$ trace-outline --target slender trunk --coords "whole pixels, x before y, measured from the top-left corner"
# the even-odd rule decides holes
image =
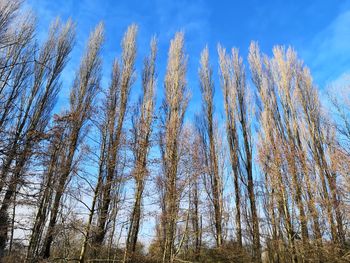
[[[214,209],[215,219],[216,239],[216,244],[219,248],[222,244],[222,214],[221,216],[222,211],[220,193],[221,195],[220,184],[220,180],[218,175],[218,171],[215,169],[214,175],[213,178],[213,197]]]
[[[304,178],[305,176],[306,189],[306,193],[308,198],[307,202],[307,206],[312,219],[313,233],[315,241],[315,244],[317,248],[314,253],[316,255],[316,259],[321,260],[322,260],[322,237],[320,225],[319,220],[319,213],[316,207],[315,202],[315,197],[313,193],[315,188],[312,188],[310,180],[310,176],[307,169],[304,158],[302,160],[303,170],[305,171]]]
[[[56,224],[59,211],[60,203],[61,199],[63,195],[66,182],[67,177],[61,177],[61,180],[59,181],[58,190],[56,193],[51,211],[51,213],[47,231],[46,236],[45,235],[43,246],[40,254],[42,258],[47,259],[50,257],[50,253],[51,247],[53,240],[55,229]]]
[[[200,235],[201,235],[200,231],[199,212],[199,203],[198,188],[198,184],[197,179],[196,177],[194,188],[194,202],[193,200],[194,206],[193,227],[194,228],[195,236],[195,257],[197,261],[199,260],[200,256],[200,248],[201,250],[200,243]]]
[[[318,211],[316,207],[314,191],[316,191],[316,188],[311,186],[309,169],[308,169],[306,161],[305,152],[301,150],[302,148],[301,142],[299,134],[298,134],[297,138],[300,155],[299,157],[301,161],[302,167],[303,172],[304,170],[304,175],[306,186],[306,193],[308,198],[307,205],[309,212],[310,212],[313,224],[313,230],[314,236],[316,240],[316,244],[319,246],[322,246],[322,237],[320,225],[319,220],[319,215]]]
[[[323,166],[320,162],[320,160],[317,155],[315,157],[316,163],[318,167],[322,188],[322,194],[325,204],[326,211],[329,227],[330,225],[331,234],[333,242],[337,242],[337,234],[336,227],[334,221],[332,209],[332,205],[330,201],[330,197],[328,191],[325,173],[324,174]]]
[[[293,263],[297,263],[297,259],[295,245],[295,234],[292,223],[290,213],[288,207],[288,203],[286,195],[284,190],[282,188],[281,196],[281,200],[282,212],[285,222],[286,230],[288,238],[288,243],[290,250],[292,261]]]
[[[82,245],[80,253],[79,260],[80,263],[84,263],[85,261],[85,256],[88,243],[90,237],[90,233],[92,224],[93,216],[94,216],[95,208],[101,184],[102,184],[103,176],[104,151],[105,141],[106,140],[103,140],[101,148],[101,152],[99,168],[98,179],[96,186],[95,186],[93,198],[89,214],[88,221],[86,227],[83,244]]]
[[[108,260],[110,260],[114,237],[115,236],[117,220],[117,216],[119,211],[119,206],[118,208],[119,203],[125,200],[125,195],[122,201],[119,198],[119,188],[117,191],[118,193],[114,198],[112,206],[113,207],[111,217],[112,227],[111,231],[110,236],[107,247]],[[118,249],[120,238],[122,234],[124,226],[124,223],[123,226],[120,231],[120,233],[118,237],[116,249],[117,247]],[[115,259],[117,254],[117,253],[115,253],[114,256]]]
[[[304,205],[302,199],[301,181],[297,178],[296,169],[294,166],[292,169],[292,176],[293,186],[295,189],[295,199],[299,212],[299,217],[301,228],[301,235],[304,247],[305,246],[307,246],[309,235],[307,225],[307,219],[305,214]],[[291,165],[295,165],[295,163]]]
[[[129,261],[129,256],[128,254],[130,251],[131,255],[131,261],[136,250],[137,241],[140,224],[141,214],[141,203],[143,190],[144,186],[143,185],[143,181],[139,181],[137,184],[137,189],[135,195],[135,201],[132,214],[131,216],[130,223],[127,240],[127,244],[126,249],[125,256]]]
[[[169,181],[167,189],[166,198],[167,209],[166,216],[165,235],[166,233],[165,240],[165,246],[163,259],[163,263],[173,262],[174,258],[173,259],[174,251],[174,243],[176,231],[177,213],[177,203],[176,182],[176,178],[177,170],[178,169],[174,168],[168,172],[169,177]],[[177,154],[174,154],[174,156],[177,160]]]
[[[247,187],[250,203],[250,209],[252,217],[252,226],[253,236],[254,258],[255,262],[261,262],[261,250],[260,239],[259,220],[257,212],[255,192],[254,191],[253,173],[252,158],[251,133],[247,118],[248,111],[246,93],[247,88],[245,84],[245,73],[243,72],[240,73],[241,68],[237,66],[235,70],[235,74],[241,77],[241,84],[237,88],[237,96],[238,106],[237,113],[240,114],[239,120],[241,124],[243,137],[243,141],[245,153],[245,166],[247,178]],[[234,65],[239,65],[238,60]]]
[[[272,246],[273,256],[273,262],[275,262],[275,258],[278,263],[279,263],[280,255],[280,242],[278,234],[278,230],[279,226],[278,227],[276,216],[274,207],[275,197],[275,189],[272,189],[271,194],[271,199],[270,203],[271,203],[269,208],[270,210],[271,218],[272,232],[273,248]]]
[[[10,184],[4,196],[2,204],[0,210],[0,258],[3,258],[5,254],[5,250],[8,237],[9,217],[8,213],[8,209],[10,205],[12,200],[11,200],[16,190],[18,181],[17,183],[18,178],[15,177],[17,176],[13,176],[11,180]]]
[[[8,254],[11,254],[13,245],[14,233],[15,218],[16,212],[16,203],[17,191],[15,191],[13,199],[12,215],[11,224],[11,233],[10,237],[9,246]]]
[[[24,147],[24,150],[19,158],[18,162],[17,162],[14,170],[8,187],[5,193],[0,210],[0,258],[4,256],[4,253],[8,239],[8,229],[10,225],[9,217],[8,213],[8,209],[15,194],[18,187],[23,170],[28,157],[29,149],[31,145],[28,141]]]
[[[107,231],[106,226],[108,219],[108,214],[110,206],[111,200],[111,194],[114,175],[114,170],[113,168],[113,172],[111,172],[111,168],[107,175],[106,182],[106,183],[103,188],[103,192],[102,195],[103,197],[101,205],[100,212],[98,219],[97,233],[94,238],[93,242],[96,250],[97,249],[102,245]]]
[[[58,153],[59,148],[54,146],[55,148],[51,156],[49,166],[47,172],[47,176],[42,185],[42,188],[44,188],[44,192],[41,197],[39,201],[39,205],[34,224],[30,238],[27,255],[27,260],[32,261],[36,260],[39,247],[39,243],[42,237],[44,227],[47,219],[50,202],[52,198],[53,192],[53,186],[54,182],[53,180],[57,163]]]
[[[335,211],[335,217],[337,224],[337,237],[339,244],[343,246],[345,243],[345,234],[343,224],[342,212],[341,211],[340,204],[335,176],[335,174],[329,174],[328,179],[331,191],[332,197],[333,206]]]
[[[62,171],[59,175],[58,183],[54,199],[49,222],[48,227],[40,255],[45,259],[50,258],[50,252],[54,233],[60,206],[62,197],[72,168],[73,158],[75,153],[78,140],[78,136],[80,129],[79,127],[72,132],[69,146],[68,155],[64,166]]]

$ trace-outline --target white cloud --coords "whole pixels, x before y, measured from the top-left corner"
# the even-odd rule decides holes
[[[350,10],[344,10],[323,30],[315,35],[309,46],[306,47],[301,53],[311,68],[316,81],[320,86],[327,86],[336,79],[339,79],[350,67]]]
[[[348,86],[350,86],[350,70],[346,72],[345,72],[342,74],[336,79],[331,82],[330,85],[331,86],[337,89],[342,89]]]

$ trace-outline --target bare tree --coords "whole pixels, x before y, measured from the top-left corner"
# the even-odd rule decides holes
[[[338,188],[336,180],[336,172],[332,170],[331,165],[327,160],[328,158],[326,151],[328,142],[325,137],[325,131],[322,127],[322,116],[317,92],[313,85],[311,77],[308,69],[299,67],[297,72],[298,76],[298,98],[300,102],[308,129],[310,142],[309,147],[312,153],[312,156],[317,166],[322,186],[322,193],[325,201],[328,219],[331,230],[331,234],[334,241],[342,245],[344,244],[345,240],[342,215],[339,204]],[[336,223],[334,221],[333,214],[334,212]]]
[[[192,162],[192,166],[191,168],[193,173],[190,180],[192,181],[191,200],[192,207],[191,210],[192,211],[191,216],[192,226],[194,234],[194,247],[195,259],[199,260],[201,252],[202,242],[202,217],[200,209],[201,191],[200,181],[200,177],[203,172],[202,162],[203,160],[203,156],[201,156],[200,151],[201,140],[198,134],[194,133],[193,136],[191,146],[191,151],[190,151]]]
[[[91,34],[71,88],[69,108],[58,114],[53,114],[61,86],[61,76],[75,42],[75,25],[69,20],[64,24],[57,18],[51,25],[47,38],[39,42],[36,38],[35,16],[23,8],[23,0],[0,0],[0,262],[75,261],[101,260],[131,262],[296,262],[347,262],[349,257],[349,222],[350,100],[342,87],[342,96],[334,95],[331,99],[332,105],[322,104],[310,72],[291,47],[274,46],[270,56],[261,53],[256,42],[251,44],[248,57],[252,86],[247,79],[245,65],[237,49],[233,48],[229,54],[219,45],[219,74],[226,118],[225,123],[214,117],[222,109],[216,107],[214,79],[207,46],[202,52],[198,71],[202,100],[202,112],[184,125],[189,96],[186,78],[187,66],[183,33],[176,33],[170,44],[164,83],[164,99],[160,111],[159,126],[155,126],[157,40],[151,39],[149,56],[144,60],[140,84],[141,96],[130,112],[131,91],[136,79],[136,25],[129,26],[121,42],[122,55],[113,62],[110,83],[105,89],[101,89],[102,65],[101,50],[104,39],[103,27],[100,23]],[[146,254],[140,240],[142,219],[147,220],[149,215],[156,217],[155,237]],[[159,136],[160,152],[153,151],[153,132]],[[156,192],[155,198],[147,194],[153,185]],[[134,187],[133,195],[128,195],[129,181]],[[158,204],[161,212],[152,209]]]
[[[7,176],[6,169],[8,169],[10,159],[13,154],[13,150],[18,140],[15,136],[11,139],[4,140],[11,135],[10,127],[14,125],[12,121],[18,113],[21,96],[26,90],[29,79],[33,72],[32,65],[34,61],[34,48],[33,44],[34,26],[34,19],[32,15],[26,13],[21,20],[13,14],[10,16],[15,16],[15,17],[6,22],[6,27],[2,29],[4,35],[0,38],[9,42],[0,47],[0,100],[1,104],[0,109],[0,133],[4,139],[0,141],[0,153],[2,154],[9,155],[9,159],[3,163],[1,178],[2,180],[0,189],[2,190],[5,177]],[[12,1],[3,1],[3,3],[8,2]],[[6,13],[3,9],[2,11]]]
[[[239,180],[240,176],[239,157],[239,147],[237,127],[236,122],[235,111],[234,111],[236,102],[235,97],[232,96],[232,84],[230,68],[230,61],[226,54],[225,50],[220,46],[218,48],[220,69],[221,71],[221,84],[223,92],[224,98],[224,104],[226,116],[226,128],[227,138],[230,154],[230,158],[231,168],[233,173],[234,179],[235,195],[236,223],[235,221],[237,227],[236,231],[236,235],[237,241],[240,247],[242,247],[242,241],[241,208],[241,190]]]
[[[36,261],[39,255],[39,251],[45,227],[50,210],[54,193],[55,183],[57,176],[57,172],[60,168],[59,165],[61,164],[60,155],[66,145],[63,143],[65,140],[66,130],[68,126],[66,121],[57,115],[55,115],[54,126],[48,135],[49,137],[49,144],[47,148],[49,157],[44,161],[45,169],[42,180],[40,190],[40,195],[38,202],[37,210],[32,230],[30,237],[27,255],[27,261]]]
[[[144,65],[142,81],[143,95],[140,104],[140,112],[136,112],[133,121],[134,126],[133,129],[133,141],[132,145],[135,161],[133,175],[136,184],[134,205],[132,211],[126,247],[125,257],[128,258],[128,251],[135,254],[139,230],[140,226],[142,197],[145,185],[145,178],[148,173],[147,168],[148,154],[150,147],[150,139],[152,128],[153,114],[155,101],[154,92],[156,83],[155,76],[155,62],[157,50],[157,41],[153,38],[151,42],[151,55],[145,60]]]
[[[10,45],[15,44],[13,43],[19,40],[11,33],[14,33],[10,29],[18,17],[18,13],[21,7],[22,1],[18,0],[10,1],[5,0],[1,0],[0,3],[0,50],[2,50]],[[2,69],[6,66],[2,65],[1,64],[1,69]]]
[[[164,228],[165,236],[163,254],[163,262],[173,262],[174,258],[174,242],[176,234],[176,226],[178,214],[178,210],[179,202],[177,178],[178,174],[179,152],[179,145],[178,141],[181,133],[185,111],[187,107],[188,99],[185,76],[186,72],[186,56],[184,52],[184,36],[181,32],[176,34],[170,45],[168,56],[168,62],[164,86],[165,86],[165,98],[163,106],[164,112],[164,130],[161,136],[161,145],[163,165],[165,193],[164,212]]]
[[[296,262],[295,241],[295,233],[289,208],[289,200],[285,182],[287,174],[283,172],[286,170],[282,157],[285,150],[283,147],[283,129],[277,96],[269,62],[267,56],[262,61],[260,52],[256,43],[252,43],[250,47],[249,57],[249,61],[252,74],[252,79],[258,90],[261,101],[260,111],[261,139],[262,144],[259,150],[259,154],[262,158],[260,161],[263,170],[267,177],[272,189],[277,189],[274,192],[280,217],[278,219],[281,223],[284,219],[284,224],[286,231],[293,262]],[[274,202],[271,207],[270,212],[274,212]]]
[[[101,196],[97,226],[97,231],[93,241],[95,247],[97,248],[101,246],[104,240],[107,230],[108,214],[110,210],[110,204],[112,199],[111,192],[113,184],[118,178],[116,178],[116,170],[118,167],[118,153],[121,143],[121,135],[129,99],[130,90],[134,80],[134,67],[136,55],[136,43],[137,25],[131,25],[127,30],[122,41],[122,47],[123,51],[122,56],[122,61],[119,63],[116,59],[114,65],[112,79],[107,100],[106,119],[106,123],[108,126],[106,129],[106,151],[105,170],[106,172],[105,179],[102,183]]]
[[[79,145],[83,133],[83,129],[86,123],[91,116],[94,101],[100,87],[101,62],[100,53],[101,47],[103,40],[103,25],[99,24],[91,34],[88,43],[87,48],[81,62],[80,67],[73,84],[70,97],[70,110],[65,116],[68,126],[66,133],[66,149],[63,150],[61,158],[60,168],[57,177],[58,182],[55,188],[55,194],[50,214],[50,218],[41,253],[42,258],[49,258],[51,246],[54,238],[56,224],[62,197],[72,170],[74,166],[74,157]]]
[[[214,130],[215,130],[213,118],[214,110],[213,100],[214,94],[214,85],[212,77],[212,71],[209,60],[209,52],[207,46],[201,54],[199,74],[203,105],[203,110],[204,114],[202,127],[205,131],[201,132],[202,136],[203,145],[208,153],[206,153],[207,158],[207,172],[210,178],[211,192],[211,198],[214,209],[215,238],[217,247],[221,246],[223,242],[222,229],[222,211],[221,180],[219,174],[218,159],[217,161],[218,156],[216,147],[215,134]]]
[[[252,149],[253,147],[251,133],[251,116],[249,102],[249,93],[246,82],[245,71],[242,60],[239,56],[238,49],[232,48],[232,58],[225,54],[225,50],[219,46],[220,63],[223,81],[222,79],[223,86],[227,119],[227,129],[229,143],[231,151],[231,161],[234,173],[241,175],[246,183],[250,205],[251,222],[253,242],[253,249],[254,261],[261,262],[259,220],[257,212],[257,208],[253,177]],[[235,175],[235,186],[238,187],[237,178],[238,175]],[[240,197],[236,188],[236,199]],[[239,209],[239,204],[236,202],[236,209]]]
[[[23,111],[19,112],[16,123],[16,133],[14,137],[11,149],[2,168],[2,175],[4,179],[10,173],[9,183],[4,196],[0,210],[1,226],[1,241],[0,249],[2,253],[6,243],[8,223],[7,222],[7,210],[13,196],[21,179],[21,177],[25,171],[26,165],[31,157],[33,148],[42,140],[49,121],[51,112],[56,100],[57,95],[60,87],[59,81],[59,77],[65,65],[72,46],[74,35],[71,22],[61,27],[58,20],[51,28],[48,39],[43,45],[41,49],[38,57],[33,65],[32,82],[31,88],[24,95],[28,95],[28,97],[22,97],[20,103],[20,107]],[[10,170],[12,162],[16,159],[15,166]]]

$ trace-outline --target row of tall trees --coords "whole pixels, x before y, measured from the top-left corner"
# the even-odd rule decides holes
[[[207,46],[201,53],[198,70],[198,84],[202,99],[200,111],[192,120],[186,113],[191,98],[186,78],[188,56],[185,50],[184,33],[178,32],[171,41],[163,86],[164,98],[159,108],[156,99],[157,77],[157,38],[151,38],[149,55],[145,58],[140,76],[136,75],[137,25],[128,26],[121,43],[121,56],[114,59],[107,88],[100,83],[103,75],[101,50],[104,42],[103,24],[97,25],[90,35],[72,83],[64,83],[61,77],[75,43],[75,25],[72,21],[62,22],[58,19],[53,22],[44,41],[36,41],[34,17],[23,10],[21,1],[0,0],[0,261],[16,262],[67,261],[87,262],[93,260],[121,262],[346,262],[349,258],[349,202],[350,198],[349,159],[349,100],[330,95],[328,110],[323,107],[309,71],[292,48],[274,47],[272,56],[262,54],[257,43],[252,42],[246,64],[235,47],[230,52],[218,45],[219,85],[222,92],[222,101],[215,96],[216,84]],[[62,87],[70,87],[70,97],[60,113],[55,106]],[[151,226],[154,234],[145,238],[142,228]],[[219,121],[220,105],[223,105],[224,119]],[[132,97],[138,90],[140,94],[137,101]]]

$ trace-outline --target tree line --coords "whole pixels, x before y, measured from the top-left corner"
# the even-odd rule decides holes
[[[137,37],[138,27],[133,24],[128,27],[121,41],[121,55],[113,60],[109,84],[104,87],[101,80],[103,75],[101,50],[104,42],[104,30],[102,22],[91,32],[72,83],[64,83],[62,76],[76,41],[76,27],[74,22],[57,19],[52,23],[43,42],[36,40],[35,17],[23,9],[21,0],[0,0],[0,257],[3,262],[277,262],[347,262],[350,258],[349,204],[350,200],[349,152],[350,134],[350,98],[329,92],[326,106],[321,103],[319,92],[308,69],[292,48],[275,46],[270,56],[261,52],[256,42],[251,43],[247,60],[243,60],[237,48],[227,49],[218,44],[219,84],[216,88],[208,46],[201,52],[198,70],[198,83],[201,95],[201,109],[192,119],[186,118],[191,96],[186,77],[188,62],[183,31],[176,33],[169,46],[164,82],[158,85],[158,40],[154,37],[150,40],[149,54],[144,60],[140,76],[136,74]],[[67,105],[59,112],[55,106],[63,85],[71,87]],[[154,220],[153,235],[147,239],[141,238],[148,217]],[[157,106],[156,89],[162,87],[164,94],[161,105]],[[218,122],[216,106],[223,104],[224,120]],[[135,89],[141,90],[139,98],[135,103],[132,96]],[[217,88],[221,89],[222,101],[218,102],[215,93]]]

